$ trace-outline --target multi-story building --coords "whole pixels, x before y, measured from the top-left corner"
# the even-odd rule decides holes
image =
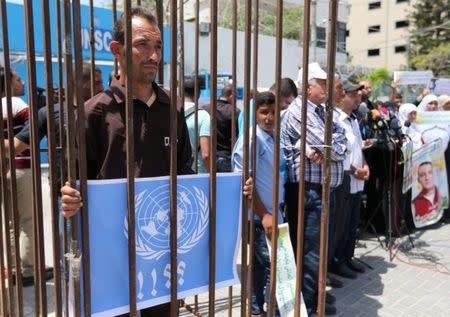
[[[390,70],[396,70],[404,68],[408,66],[408,49],[409,27],[408,15],[411,9],[411,3],[415,0],[370,0],[366,1],[360,0],[348,0],[349,8],[350,12],[347,26],[348,30],[347,45],[347,50],[349,54],[349,62],[355,65],[362,65],[375,68],[384,67]]]

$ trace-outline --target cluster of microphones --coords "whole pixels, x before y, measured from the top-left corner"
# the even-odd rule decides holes
[[[364,103],[358,108],[363,117],[365,121],[373,132],[375,137],[378,141],[378,143],[382,143],[386,141],[392,141],[392,138],[399,142],[403,138],[402,131],[402,127],[400,122],[398,118],[392,110],[388,109],[382,109],[386,111],[384,111],[377,109],[368,109]],[[405,122],[405,126],[409,126],[411,124],[409,122]]]

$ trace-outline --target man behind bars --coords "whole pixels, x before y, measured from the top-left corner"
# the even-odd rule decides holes
[[[161,57],[162,41],[156,18],[147,9],[140,7],[135,7],[131,9],[132,27],[132,78],[134,113],[135,177],[152,177],[169,175],[170,149],[170,100],[165,91],[157,86],[153,81],[156,75]],[[88,179],[103,179],[126,178],[126,171],[125,102],[125,85],[127,73],[127,66],[125,62],[124,29],[124,16],[114,25],[113,39],[110,44],[110,50],[119,61],[120,67],[120,76],[113,78],[109,89],[92,98],[85,103],[86,113],[86,146]],[[178,161],[177,174],[187,174],[192,173],[190,166],[191,148],[186,123],[181,109],[178,113],[177,128],[178,141],[177,145]],[[73,217],[82,205],[82,199],[80,193],[67,184],[62,189],[62,210],[65,217]],[[170,315],[170,304],[165,304],[142,310],[141,316],[149,316],[162,317]],[[248,180],[244,189],[244,194],[249,194],[252,189],[252,181]]]
[[[317,63],[311,63],[308,72],[306,139],[307,145],[305,167],[305,192],[303,265],[302,290],[308,313],[315,313],[317,306],[320,235],[321,209],[322,199],[322,163],[324,158],[325,112],[324,105],[327,99],[326,90],[327,75]],[[300,143],[301,115],[302,101],[299,95],[289,107],[283,119],[281,126],[281,139],[287,166],[288,180],[286,187],[286,200],[291,238],[294,250],[296,251],[298,211],[298,202],[299,180],[300,152]],[[331,177],[330,182],[331,190],[341,184],[343,173],[342,162],[345,157],[346,147],[346,140],[343,128],[333,125],[331,149]],[[325,306],[325,313],[330,314],[336,314],[336,308],[329,299]],[[333,196],[330,194],[330,213],[333,207]]]

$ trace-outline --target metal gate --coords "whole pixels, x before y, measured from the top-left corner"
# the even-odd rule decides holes
[[[48,313],[43,224],[43,216],[40,152],[48,152],[49,161],[54,287],[55,316],[67,316],[69,312],[69,282],[73,282],[73,316],[91,316],[89,257],[87,203],[88,199],[86,150],[84,142],[75,142],[85,139],[84,121],[85,117],[81,71],[83,62],[81,47],[80,0],[55,0],[57,25],[56,30],[50,30],[49,0],[41,0],[42,18],[34,15],[36,1],[24,1],[28,82],[33,211],[34,272],[35,314],[45,317]],[[8,137],[0,136],[1,170],[9,169],[10,177],[2,172],[0,197],[3,205],[2,211],[0,244],[6,248],[0,257],[2,272],[0,287],[1,316],[24,316],[24,299],[21,274],[13,274],[13,267],[19,268],[21,263],[19,239],[20,232],[14,143],[10,56],[7,20],[15,17],[7,15],[6,0],[0,0],[4,62],[6,107],[7,127],[0,121],[0,129],[6,129]],[[217,34],[218,0],[210,0],[211,30],[210,52],[211,94],[210,212],[209,303],[208,315],[213,316],[215,312],[216,211],[217,77]],[[255,163],[255,148],[250,152],[249,132],[250,112],[251,89],[257,92],[259,0],[245,0],[245,43],[244,56],[244,159],[243,180],[259,177],[249,171],[250,162]],[[169,76],[171,106],[170,121],[174,128],[177,124],[177,97],[183,100],[184,74],[184,0],[170,0],[167,4],[170,11],[170,73],[166,75],[160,63],[157,83],[163,83],[164,76]],[[199,316],[197,297],[194,304],[177,300],[177,236],[176,232],[177,162],[177,129],[173,128],[170,140],[170,206],[171,296],[171,316],[178,316],[180,304]],[[251,316],[251,282],[253,259],[253,219],[254,201],[243,200],[243,211],[250,207],[250,213],[242,212],[242,225],[240,316]],[[42,24],[44,52],[46,91],[46,106],[52,110],[57,99],[60,115],[57,123],[53,111],[47,111],[48,149],[40,148],[39,137],[34,23],[37,19]],[[283,0],[276,0],[276,58],[273,62],[276,86],[273,210],[277,210],[280,148],[280,93],[282,50]],[[324,316],[324,309],[330,178],[330,147],[325,149],[322,210],[318,311],[320,316]],[[129,286],[130,316],[136,316],[136,272],[134,164],[127,164],[129,243]],[[337,0],[330,0],[328,46],[328,95],[325,144],[331,145],[332,106],[335,66]],[[58,192],[63,184],[57,183],[57,172],[74,187],[78,179],[84,204],[79,217],[64,219],[62,231],[59,224],[61,218]],[[303,43],[302,117],[306,119],[306,100],[310,31],[310,0],[304,0]],[[127,162],[134,162],[133,109],[132,82],[129,72],[126,83],[126,146]],[[238,0],[233,0],[232,72],[234,96],[233,127],[232,144],[236,141],[237,15]],[[296,305],[295,316],[299,316],[302,267],[303,221],[299,221],[297,231],[297,253]],[[123,1],[125,33],[126,62],[129,70],[132,63],[131,40],[131,1]],[[272,239],[271,283],[268,315],[273,317],[275,307],[277,234],[273,232]],[[93,94],[95,73],[93,0],[90,0],[91,90]],[[196,3],[195,71],[196,101],[198,96],[199,50],[199,0]],[[302,120],[301,132],[300,179],[304,179],[305,169],[306,120]],[[57,71],[52,70],[51,33],[56,31]],[[73,264],[80,260],[84,271],[82,284],[79,274],[72,274],[73,281],[69,281],[69,264],[76,271]],[[304,183],[300,181],[298,218],[303,220],[304,202]],[[156,0],[156,11],[159,27],[162,31],[164,10],[163,1]],[[116,1],[111,1],[114,23],[118,20]],[[228,305],[231,317],[233,290],[230,286]],[[55,123],[66,130],[56,138]],[[78,104],[76,117],[73,108],[74,93]],[[61,259],[61,248],[72,257]],[[252,135],[256,136],[256,120],[253,120]],[[84,304],[81,308],[80,293],[84,294]],[[58,82],[57,91],[53,85],[54,76]],[[13,244],[6,233],[13,232]],[[195,129],[198,130],[198,118],[195,114]],[[274,228],[278,221],[276,212],[274,217]],[[198,148],[199,141],[196,137],[194,148]],[[117,60],[114,69],[118,72]],[[194,163],[198,154],[194,152]]]

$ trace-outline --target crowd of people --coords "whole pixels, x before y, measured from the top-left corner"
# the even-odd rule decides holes
[[[302,118],[302,96],[297,93],[302,82],[283,77],[280,88],[281,126],[280,130],[279,189],[279,209],[272,211],[274,152],[275,84],[267,91],[257,92],[251,101],[250,112],[256,111],[256,137],[252,138],[252,130],[244,134],[243,118],[244,110],[233,115],[233,86],[223,86],[217,105],[217,171],[222,172],[243,171],[244,135],[248,135],[250,143],[256,141],[256,165],[249,168],[256,171],[257,178],[246,180],[243,192],[250,199],[255,199],[254,251],[251,315],[260,316],[265,315],[270,283],[270,260],[266,240],[274,231],[272,214],[277,211],[279,223],[288,222],[294,252],[297,251],[298,196],[300,182],[304,182],[304,230],[302,290],[308,313],[313,314],[317,311],[320,232],[322,205],[323,165],[326,145],[324,139],[327,96],[327,74],[318,63],[308,64],[306,103],[307,118]],[[413,143],[415,149],[438,138],[448,145],[450,132],[449,125],[417,125],[416,114],[423,111],[450,110],[450,97],[445,95],[437,97],[424,91],[415,104],[403,103],[394,82],[390,102],[380,103],[371,101],[371,85],[368,81],[352,82],[335,77],[330,172],[330,186],[328,271],[350,280],[365,272],[365,267],[354,256],[354,252],[364,184],[370,178],[371,168],[364,155],[366,149],[374,145],[373,132],[368,117],[375,115],[397,117],[402,136],[406,135]],[[133,78],[135,145],[135,176],[140,178],[169,175],[170,99],[167,91],[155,84],[154,80],[161,57],[162,40],[155,17],[144,8],[132,8]],[[88,179],[126,178],[125,125],[125,81],[128,73],[125,61],[123,19],[119,19],[114,27],[114,33],[110,48],[120,65],[120,75],[113,76],[108,88],[103,91],[103,83],[96,85],[95,96],[91,98],[89,67],[84,65],[82,71],[83,86],[86,114],[86,140]],[[21,241],[22,276],[29,284],[33,283],[33,262],[31,212],[32,202],[22,198],[22,194],[31,199],[31,189],[20,186],[32,186],[28,148],[30,143],[28,119],[28,107],[18,96],[23,95],[23,83],[14,71],[9,80],[2,69],[0,75],[4,123],[6,127],[7,115],[4,81],[11,80],[14,123],[18,201],[23,237]],[[177,174],[208,173],[210,166],[211,137],[210,124],[211,108],[207,105],[195,109],[195,81],[187,78],[184,85],[184,106],[178,110]],[[60,204],[64,217],[73,217],[83,205],[80,192],[66,183],[61,190]],[[301,124],[306,121],[305,179],[300,179],[300,156]],[[142,316],[169,316],[169,306],[165,304],[142,311]],[[46,107],[39,112],[39,129],[41,139],[46,133]],[[327,293],[325,308],[327,314],[336,314],[335,297]],[[341,288],[345,282],[328,274],[327,285]],[[239,135],[236,144],[232,144],[232,134]],[[422,203],[429,198],[425,193],[421,199]],[[233,117],[237,128],[233,133]],[[254,185],[256,195],[250,197]],[[59,107],[55,106],[54,112],[57,116]],[[76,110],[77,101],[75,96],[73,102]],[[65,132],[58,126],[57,131]],[[197,153],[195,162],[193,152]]]

